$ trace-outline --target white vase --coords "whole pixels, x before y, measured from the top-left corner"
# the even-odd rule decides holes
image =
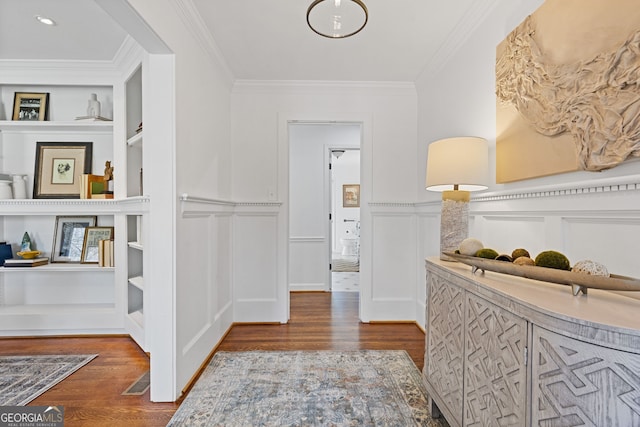
[[[0,199],[12,199],[13,197],[12,195],[11,182],[10,180],[0,180]]]
[[[27,199],[27,180],[26,182],[27,176],[25,175],[12,175],[13,195],[13,199]]]
[[[101,110],[101,105],[99,101],[97,100],[97,96],[95,93],[91,93],[89,101],[88,99],[87,116],[93,117],[97,117],[100,116]]]

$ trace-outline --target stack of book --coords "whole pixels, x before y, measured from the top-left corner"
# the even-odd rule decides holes
[[[101,267],[114,267],[114,241],[105,239],[106,240],[98,240],[98,265]]]
[[[85,199],[113,199],[113,193],[105,193],[106,187],[106,183],[103,176],[90,174],[82,174],[80,182],[81,187],[80,198]]]
[[[44,257],[35,258],[29,259],[18,258],[6,259],[4,262],[4,267],[34,267],[49,264],[49,258]]]

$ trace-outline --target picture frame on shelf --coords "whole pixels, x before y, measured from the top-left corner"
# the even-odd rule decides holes
[[[101,240],[109,240],[113,239],[114,227],[110,226],[90,226],[85,228],[85,232],[84,237],[81,256],[81,263],[89,263],[98,264],[100,259],[99,246]]]
[[[82,258],[85,238],[85,231],[87,227],[95,227],[97,224],[97,216],[86,215],[88,216],[56,216],[53,247],[51,255],[51,263],[80,263]]]
[[[44,121],[48,120],[48,115],[49,93],[40,93],[14,92],[14,103],[12,120],[23,121]]]
[[[81,197],[81,175],[91,173],[92,159],[92,142],[36,142],[36,148],[33,195],[33,199],[76,199]]]
[[[360,207],[360,184],[344,184],[343,187],[343,207],[346,208],[356,207]]]

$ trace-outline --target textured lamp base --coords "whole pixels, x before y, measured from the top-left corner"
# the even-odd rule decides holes
[[[442,252],[455,252],[463,240],[468,237],[468,228],[470,192],[454,190],[452,191],[446,191],[442,193],[441,224],[440,247],[440,260],[457,261],[454,259],[446,256]]]

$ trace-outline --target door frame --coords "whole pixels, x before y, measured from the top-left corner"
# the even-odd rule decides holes
[[[289,291],[289,279],[288,275],[289,261],[289,134],[289,124],[306,123],[324,124],[331,123],[352,123],[361,125],[360,158],[360,195],[361,199],[360,216],[361,227],[360,236],[360,298],[359,317],[362,322],[369,322],[372,303],[371,286],[371,227],[371,217],[369,205],[371,201],[372,177],[373,115],[365,113],[283,113],[278,115],[278,189],[277,194],[281,195],[281,207],[278,223],[279,256],[278,261],[278,292],[284,317],[288,320],[290,316]]]

